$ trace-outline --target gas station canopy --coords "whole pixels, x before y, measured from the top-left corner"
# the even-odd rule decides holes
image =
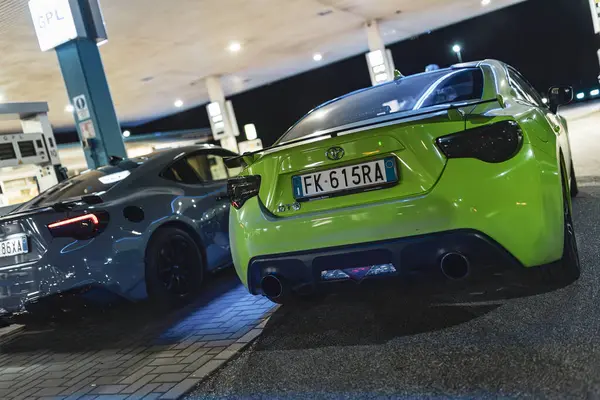
[[[208,102],[208,94],[203,79],[209,76],[220,76],[225,94],[230,95],[253,88],[354,55],[366,52],[368,48],[364,25],[367,21],[378,20],[383,41],[390,43],[523,1],[515,0],[261,0],[254,1],[232,0],[102,0],[102,7],[109,40],[100,50],[116,109],[121,123],[146,121],[176,112],[181,103],[175,105],[176,100],[182,101],[184,109]],[[47,101],[50,107],[49,118],[55,127],[73,127],[73,113],[64,111],[69,102],[55,52],[40,52],[26,0],[3,0],[0,4],[0,52],[4,54],[0,68],[0,102]],[[0,131],[20,130],[18,122],[0,121]]]

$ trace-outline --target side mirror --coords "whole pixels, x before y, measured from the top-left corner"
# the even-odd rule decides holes
[[[555,113],[558,111],[558,106],[569,104],[573,99],[573,88],[570,86],[552,86],[548,91],[549,107],[552,112]]]

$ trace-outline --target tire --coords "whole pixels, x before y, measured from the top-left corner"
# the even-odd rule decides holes
[[[579,191],[578,188],[577,181],[573,164],[571,161],[570,177],[571,175],[570,182],[570,193],[571,197],[576,197]]]
[[[563,207],[564,226],[563,230],[564,234],[563,253],[560,262],[553,266],[547,270],[547,277],[549,283],[563,287],[568,285],[579,279],[580,275],[580,263],[575,234],[573,226],[571,200],[569,189],[567,185],[567,177],[564,168],[561,168],[562,175]]]
[[[199,293],[204,273],[204,269],[202,253],[194,239],[184,230],[174,227],[166,227],[158,230],[151,239],[146,250],[145,274],[148,296],[159,308],[170,309],[187,303]]]

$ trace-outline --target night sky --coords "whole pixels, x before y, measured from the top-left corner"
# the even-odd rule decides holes
[[[450,51],[453,43],[461,43],[464,61],[494,58],[507,62],[522,72],[541,93],[553,84],[570,84],[577,90],[589,90],[598,85],[597,77],[600,71],[596,52],[600,45],[600,37],[594,35],[588,0],[528,0],[514,6],[390,45],[396,68],[406,75],[423,71],[427,64],[435,63],[443,67],[456,63],[456,55]],[[323,102],[357,89],[369,86],[370,82],[365,58],[363,54],[243,93],[231,97],[240,128],[246,123],[254,123],[264,145],[270,145],[290,126],[308,111]],[[204,127],[209,125],[204,105],[136,127],[127,127],[133,134]]]

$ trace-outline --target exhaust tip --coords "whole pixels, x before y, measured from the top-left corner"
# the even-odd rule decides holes
[[[261,281],[261,287],[262,291],[266,296],[270,298],[275,299],[279,297],[283,294],[283,285],[279,278],[274,275],[268,275],[263,277]]]
[[[455,252],[451,252],[444,255],[440,262],[440,268],[443,274],[448,278],[454,280],[459,280],[464,278],[469,274],[470,265],[468,259],[464,255]]]

